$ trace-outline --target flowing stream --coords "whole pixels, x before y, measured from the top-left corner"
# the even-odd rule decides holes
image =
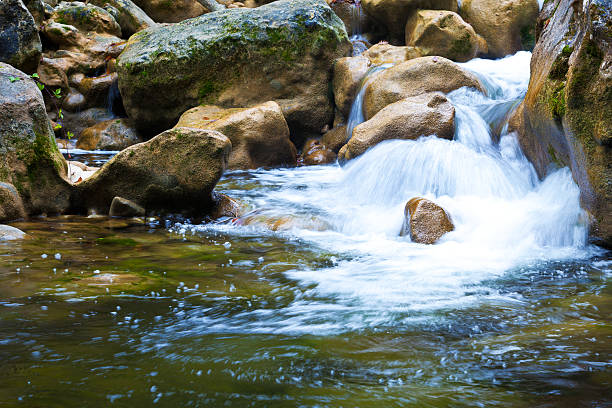
[[[448,94],[456,109],[456,134],[453,142],[426,135],[416,141],[385,141],[346,165],[227,172],[216,189],[244,202],[251,212],[234,223],[196,224],[184,219],[115,220],[104,217],[57,217],[14,223],[32,237],[18,244],[0,243],[0,406],[68,406],[91,400],[91,406],[265,406],[269,407],[494,406],[605,406],[612,381],[612,261],[608,253],[587,243],[587,216],[579,207],[579,191],[567,169],[559,169],[540,182],[504,123],[510,111],[525,94],[529,77],[530,53],[523,52],[499,61],[474,60],[462,65],[479,75],[487,89],[487,96],[465,88]],[[424,246],[399,236],[406,200],[416,196],[427,197],[446,208],[457,228],[436,245]]]

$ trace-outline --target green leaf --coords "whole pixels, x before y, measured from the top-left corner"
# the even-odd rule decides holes
[[[54,128],[52,129],[57,130],[58,130],[62,128],[62,125],[60,124],[55,124]]]
[[[39,75],[36,73],[35,73],[30,76],[33,78],[39,79]]]
[[[67,131],[67,135],[68,139],[72,139],[74,136],[74,135],[71,131]]]
[[[9,79],[11,83],[13,83],[22,79],[22,78],[10,76]]]
[[[38,85],[39,90],[41,90],[41,92],[44,88],[45,87],[44,84],[37,82],[36,83],[37,87]]]
[[[61,119],[65,118],[64,117],[62,109],[59,109],[58,113],[58,117]]]

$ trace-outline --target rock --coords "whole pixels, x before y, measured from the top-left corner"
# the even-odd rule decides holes
[[[152,27],[156,25],[155,21],[150,17],[139,7],[135,3],[130,0],[89,0],[89,2],[101,7],[110,6],[117,10],[117,15],[113,16],[121,28],[122,35],[127,38],[137,32],[148,27]]]
[[[204,15],[178,24],[146,29],[133,36],[117,61],[120,91],[128,115],[144,133],[162,130],[173,125],[185,110],[201,104],[210,104],[228,107],[246,107],[272,100],[278,102],[288,123],[294,143],[301,146],[304,134],[316,133],[333,120],[333,105],[328,91],[333,60],[350,53],[350,44],[343,24],[323,0],[280,0],[254,9],[229,9]]]
[[[27,214],[60,213],[68,208],[70,196],[70,184],[65,180],[67,165],[57,147],[53,131],[46,113],[42,95],[35,83],[29,76],[4,63],[0,63],[0,181],[12,184],[17,189]]]
[[[54,10],[54,12],[50,18],[57,23],[74,27],[83,32],[96,32],[102,34],[109,34],[117,37],[121,37],[121,29],[119,25],[111,14],[102,8],[92,4],[88,4],[77,1],[72,2],[61,2]]]
[[[352,137],[340,152],[339,157],[343,160],[349,160],[362,154],[368,149],[385,140],[394,139],[416,139],[422,136],[436,135],[438,137],[446,139],[452,139],[454,135],[454,125],[455,109],[442,93],[428,93],[412,97],[390,104],[381,110],[369,120],[359,125],[354,129]]]
[[[81,182],[89,178],[99,170],[99,167],[90,167],[83,163],[76,161],[68,161],[69,180],[74,184]]]
[[[68,77],[62,68],[55,60],[47,58],[42,58],[36,72],[39,76],[39,81],[46,86],[54,88],[60,88],[65,95],[69,89]]]
[[[75,73],[69,77],[69,82],[76,90],[72,92],[83,96],[78,109],[74,108],[74,103],[64,107],[69,111],[76,112],[80,110],[84,110],[89,108],[105,106],[108,104],[109,92],[112,86],[116,85],[117,77],[117,73],[106,73],[102,75],[93,77],[88,77],[81,73]]]
[[[326,148],[334,152],[334,153],[338,153],[341,147],[345,145],[347,138],[347,128],[345,125],[341,125],[335,127],[323,135],[321,142]]]
[[[85,150],[122,150],[132,145],[142,142],[142,140],[137,133],[129,119],[111,119],[97,124],[84,130],[80,135],[77,142],[77,148]]]
[[[45,3],[41,0],[23,0],[24,4],[34,19],[37,27],[40,27],[43,23],[45,19]]]
[[[542,178],[554,168],[569,166],[580,189],[582,206],[591,214],[592,222],[591,235],[599,244],[612,248],[612,64],[611,39],[612,14],[609,1],[592,0],[587,8],[573,7],[574,3],[568,0],[546,1],[538,22],[538,37],[531,63],[531,78],[525,101],[511,122],[518,133],[522,149]]]
[[[405,37],[404,32],[406,22],[411,15],[418,9],[441,10],[448,10],[456,12],[458,9],[457,4],[457,0],[362,0],[362,5],[365,12],[382,26],[386,28],[389,34],[392,43],[399,44],[403,42]]]
[[[110,207],[109,216],[114,217],[141,217],[145,215],[145,208],[129,200],[117,196],[113,198],[112,202]]]
[[[224,194],[214,193],[213,195],[215,202],[214,206],[210,214],[210,219],[216,220],[222,218],[240,218],[242,211],[241,205],[239,202]]]
[[[446,93],[465,86],[475,88],[485,93],[483,86],[475,75],[449,60],[442,57],[430,56],[410,60],[387,69],[379,74],[376,79],[366,87],[364,99],[364,110],[366,119],[372,118],[381,109],[390,104],[406,98],[424,93],[437,91]]]
[[[119,196],[132,201],[150,210],[157,211],[182,212],[197,214],[207,214],[214,205],[212,191],[227,166],[231,143],[227,137],[217,131],[187,128],[176,128],[164,132],[148,141],[129,147],[115,156],[90,178],[78,184],[74,203],[75,209],[85,212],[92,210],[101,214],[107,214],[114,197]]]
[[[364,56],[358,56],[354,57],[346,57],[338,59],[334,65],[333,88],[336,106],[345,117],[349,116],[353,100],[357,94],[361,86],[363,78],[366,76],[371,64],[370,60]]]
[[[445,234],[454,230],[454,226],[450,218],[444,209],[433,202],[423,198],[415,197],[408,201],[405,208],[405,219],[401,234],[402,236],[409,235],[412,241],[416,243],[427,244],[434,244]]]
[[[0,61],[7,63],[25,72],[30,73],[35,72],[41,57],[42,50],[42,46],[35,20],[21,0],[3,0],[0,4]]]
[[[486,41],[474,31],[471,25],[467,24],[458,14],[451,11],[427,10],[419,10],[411,16],[406,24],[406,44],[418,48],[424,56],[429,55],[438,55],[454,61],[465,62],[475,57],[480,53],[487,54],[487,48]]]
[[[0,242],[4,241],[24,239],[27,236],[24,232],[16,228],[6,225],[0,225]]]
[[[301,159],[303,165],[318,165],[334,163],[337,157],[335,153],[322,144],[320,140],[316,139],[309,139],[305,144],[303,150]]]
[[[370,23],[367,14],[364,13],[359,2],[356,2],[352,0],[338,0],[331,3],[330,6],[332,9],[344,23],[347,31],[350,36],[358,34],[362,34],[369,31]]]
[[[146,14],[152,18],[155,22],[162,23],[176,23],[188,19],[199,16],[207,12],[207,10],[196,0],[174,0],[170,1],[166,0],[135,0],[135,3],[144,10]]]
[[[462,0],[461,14],[466,21],[471,24],[475,31],[483,37],[488,45],[488,57],[499,58],[516,52],[525,49],[529,50],[533,48],[534,42],[534,31],[539,9],[538,0]]]
[[[216,106],[199,106],[184,113],[179,120],[177,127],[187,127],[216,130],[222,133],[232,141],[232,150],[229,157],[228,169],[252,169],[262,167],[293,166],[296,164],[296,149],[289,137],[289,129],[282,113],[280,106],[275,102],[268,102],[249,108],[222,109]]]
[[[372,65],[379,65],[388,63],[397,64],[416,58],[421,57],[422,55],[419,49],[411,46],[394,46],[387,43],[380,43],[373,46],[366,51],[362,55],[370,60]]]
[[[9,221],[24,218],[26,215],[22,200],[16,188],[12,184],[0,182],[0,221]]]
[[[91,108],[81,112],[73,113],[66,110],[63,114],[64,118],[60,120],[65,131],[71,131],[74,135],[79,136],[85,129],[102,122],[114,119],[114,116],[104,108]],[[53,121],[60,121],[55,112],[49,114]]]

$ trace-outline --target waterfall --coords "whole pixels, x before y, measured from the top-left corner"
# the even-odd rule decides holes
[[[361,5],[359,1],[355,1],[355,3],[351,5],[351,25],[350,40],[353,46],[353,51],[352,56],[356,56],[360,55],[368,49],[370,45],[367,39],[363,34],[362,20],[364,16],[363,11]]]

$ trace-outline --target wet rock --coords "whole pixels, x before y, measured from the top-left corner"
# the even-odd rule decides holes
[[[40,27],[43,23],[45,19],[45,3],[41,0],[23,0],[24,4],[34,19],[37,27]]]
[[[120,26],[123,37],[127,38],[140,30],[157,25],[155,21],[150,17],[139,7],[135,3],[130,0],[89,0],[89,2],[103,8],[109,5],[114,8],[117,12],[114,16],[115,19]]]
[[[366,13],[388,31],[392,43],[397,44],[401,44],[404,40],[404,30],[406,22],[413,12],[419,9],[440,10],[448,10],[458,12],[457,0],[362,0],[362,5]]]
[[[157,211],[181,212],[205,215],[215,206],[212,191],[227,166],[231,143],[227,137],[217,131],[188,128],[175,128],[162,133],[148,141],[127,148],[115,156],[90,178],[78,184],[74,204],[74,208],[86,213],[90,210],[103,214],[108,213],[112,201],[116,195],[132,201],[150,210]]]
[[[84,130],[80,135],[77,142],[77,148],[85,150],[122,150],[132,145],[142,142],[142,141],[129,119],[111,119],[97,124]]]
[[[57,23],[74,27],[80,31],[85,32],[95,32],[103,34],[109,34],[117,37],[121,37],[121,29],[119,25],[111,14],[102,8],[91,4],[76,1],[74,2],[61,2],[54,10],[51,19]]]
[[[114,197],[111,203],[109,214],[109,216],[114,217],[141,217],[145,215],[145,208],[129,200],[125,199],[121,197]]]
[[[118,60],[119,87],[128,116],[134,120],[137,127],[145,132],[160,131],[173,125],[185,110],[201,104],[212,104],[227,107],[246,107],[272,100],[280,105],[291,132],[292,140],[299,146],[307,133],[316,133],[333,120],[333,108],[329,90],[329,82],[333,61],[350,53],[350,45],[343,23],[323,0],[281,0],[253,9],[229,9],[204,15],[178,24],[146,29],[133,36]]]
[[[488,56],[494,58],[502,57],[524,49],[531,50],[534,44],[534,31],[539,9],[538,0],[462,0],[461,15],[486,41],[488,45]]]
[[[24,239],[27,235],[22,231],[16,228],[6,225],[0,224],[0,242],[4,241]]]
[[[96,167],[92,167],[80,162],[74,161],[68,161],[68,165],[69,179],[74,184],[81,182],[91,177],[100,168]]]
[[[428,10],[418,10],[409,19],[406,25],[406,45],[417,47],[423,55],[438,55],[454,61],[463,62],[467,61],[482,53],[487,54],[487,45],[485,40],[475,32],[471,25],[467,24],[458,14],[450,11]]]
[[[342,146],[346,143],[347,137],[347,127],[344,125],[339,125],[324,134],[320,142],[328,149],[334,152],[334,153],[338,153]]]
[[[29,11],[21,0],[3,0],[0,4],[0,61],[7,63],[25,72],[30,73],[35,72],[41,57],[42,50],[42,46],[38,31],[37,25]]]
[[[373,46],[363,53],[363,56],[369,59],[372,65],[379,65],[388,63],[397,64],[416,58],[423,56],[418,48],[410,46],[396,46],[385,43],[380,43]]]
[[[321,143],[321,141],[317,139],[310,139],[304,144],[301,160],[303,165],[318,165],[334,163],[336,160],[336,154],[331,150]]]
[[[357,56],[355,57],[346,57],[338,59],[334,65],[333,88],[335,101],[337,107],[345,117],[348,117],[351,109],[352,103],[360,88],[362,81],[369,69],[371,64],[370,60],[364,56]]]
[[[67,165],[56,145],[54,134],[47,116],[42,95],[35,83],[29,76],[4,63],[0,63],[0,181],[12,184],[17,190],[23,201],[24,208],[28,214],[36,214],[48,212],[55,213],[61,212],[68,208],[71,188],[66,180]]]
[[[512,120],[513,127],[518,131],[521,147],[541,177],[559,167],[569,166],[581,192],[581,205],[590,213],[592,222],[591,235],[602,245],[612,248],[612,108],[612,56],[610,39],[612,35],[612,14],[609,1],[592,0],[585,9],[568,0],[546,1],[538,21],[538,37],[531,63],[531,78],[525,101]]]
[[[92,108],[83,111],[74,113],[67,111],[63,113],[64,118],[60,120],[57,116],[56,112],[50,112],[49,115],[53,121],[61,122],[65,130],[70,131],[75,135],[80,135],[85,129],[93,126],[99,123],[113,119],[114,119],[114,115],[103,108]]]
[[[372,118],[381,109],[390,104],[409,97],[435,91],[446,93],[465,86],[477,89],[485,93],[483,86],[475,75],[449,60],[442,57],[430,56],[410,60],[387,69],[379,74],[376,79],[366,89],[364,100],[364,110],[366,119]]]
[[[289,129],[282,113],[280,106],[275,102],[268,102],[248,108],[223,109],[216,106],[199,106],[184,113],[179,120],[177,127],[186,127],[216,130],[222,133],[232,141],[232,150],[230,154],[228,167],[232,169],[252,169],[261,167],[292,166],[296,165],[296,149],[289,137]]]
[[[331,3],[330,6],[332,9],[344,23],[348,34],[351,35],[362,34],[366,32],[370,29],[370,22],[368,16],[363,11],[358,1],[357,2],[350,0],[338,0]]]
[[[349,160],[362,154],[368,149],[385,140],[396,139],[416,139],[422,136],[436,135],[441,138],[452,139],[454,135],[454,121],[455,109],[443,94],[436,92],[421,95],[404,99],[389,105],[381,110],[369,120],[357,126],[353,131],[353,135],[347,144],[340,150],[339,158],[343,160]]]
[[[164,0],[135,0],[135,3],[149,16],[156,22],[161,23],[177,23],[187,19],[193,18],[201,15],[207,12],[207,9],[196,0],[174,0],[170,1]]]
[[[0,221],[10,221],[22,218],[24,218],[26,215],[22,200],[16,188],[12,184],[0,182]]]
[[[85,101],[81,109],[104,106],[107,104],[109,90],[117,80],[117,73],[108,73],[94,77],[90,77],[86,76],[82,73],[76,73],[70,76],[70,85],[75,87],[81,95],[83,95]]]
[[[239,218],[242,214],[242,206],[239,202],[224,194],[218,193],[214,193],[215,204],[210,214],[210,218],[216,220],[222,218]]]
[[[69,89],[68,77],[60,65],[55,60],[47,58],[42,58],[36,72],[39,76],[39,81],[43,84],[54,89],[60,88],[65,96]]]
[[[445,234],[454,230],[454,226],[449,216],[444,209],[433,202],[423,198],[415,197],[408,201],[405,207],[405,219],[401,234],[402,236],[409,235],[412,241],[416,243],[427,244],[434,244]]]

